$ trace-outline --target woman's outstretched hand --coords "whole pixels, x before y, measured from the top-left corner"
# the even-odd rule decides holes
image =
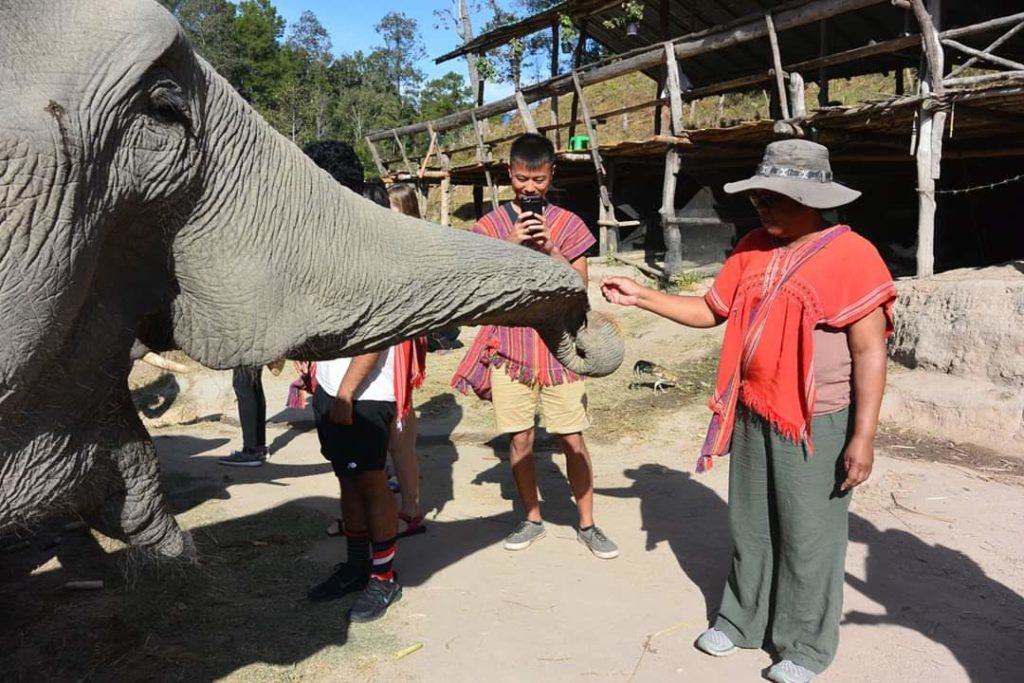
[[[614,304],[625,306],[633,306],[637,305],[640,294],[645,288],[629,278],[617,276],[603,278],[600,284],[602,294],[607,301]]]

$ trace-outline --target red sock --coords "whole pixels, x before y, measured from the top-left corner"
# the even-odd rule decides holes
[[[383,581],[390,581],[394,580],[394,573],[392,567],[392,563],[395,555],[396,547],[396,536],[390,539],[382,542],[372,541],[372,555],[371,578]]]

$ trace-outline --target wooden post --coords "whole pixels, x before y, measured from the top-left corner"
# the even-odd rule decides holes
[[[480,123],[473,113],[473,127],[476,135],[477,147],[477,160],[483,167],[485,178],[490,192],[492,209],[499,209],[498,191],[493,181],[488,165],[489,153],[485,149]]]
[[[803,118],[807,115],[805,99],[805,85],[804,80],[800,73],[794,71],[789,73],[789,97],[792,104],[792,109],[791,113],[793,118]]]
[[[770,42],[775,75],[776,84],[782,118],[787,121],[790,117],[790,114],[784,80],[784,75],[778,41],[771,13],[765,13],[765,19]]]
[[[677,183],[677,175],[680,170],[680,155],[675,146],[671,146],[666,152],[663,185],[662,205],[660,211],[664,239],[666,247],[665,266],[665,275],[668,280],[673,278],[681,271],[682,252],[681,235],[679,225],[674,221],[675,215],[675,198]]]
[[[574,51],[572,67],[574,73],[581,63],[583,47],[586,40],[586,21],[581,21],[579,32],[579,39]],[[574,86],[571,102],[569,128],[568,134],[570,139],[576,135],[576,124],[578,116],[579,100],[578,93]]]
[[[1015,26],[1014,26],[983,50],[982,53],[989,54],[1002,45],[1013,36],[1024,28],[1024,20]],[[974,65],[980,58],[980,56],[975,56],[952,70],[948,77],[951,78],[966,69]]]
[[[593,123],[585,96],[576,71],[572,73],[574,81],[576,95],[582,112],[584,124],[590,141],[590,150],[599,190],[599,251],[602,256],[608,255],[607,248],[610,243],[617,244],[617,229],[614,224],[615,220],[614,211],[606,182],[606,173],[599,150],[599,142],[596,128]],[[610,228],[615,233],[611,236],[607,235]]]
[[[683,129],[683,109],[679,71],[674,49],[670,42],[665,43],[667,77],[666,80],[670,103],[671,125],[671,133],[676,136],[680,135]]]
[[[406,168],[411,174],[415,172],[412,165],[408,159],[404,145],[396,132],[392,131],[394,140],[396,143]]]
[[[551,78],[557,77],[558,73],[559,62],[558,57],[560,46],[560,31],[559,22],[554,22],[551,28],[551,70],[550,74]],[[562,149],[561,136],[561,129],[559,125],[558,95],[553,93],[550,98],[550,102],[552,125],[555,126],[552,132],[554,137],[553,142],[556,150]]]
[[[450,156],[440,147],[438,153],[441,160],[441,164],[445,174],[440,183],[440,223],[444,226],[450,226],[450,209],[452,188],[450,176]]]
[[[819,88],[818,99],[819,107],[827,107],[830,101],[829,94],[829,84],[827,72],[827,67],[823,65],[819,68],[818,81]],[[825,57],[828,53],[827,26],[828,19],[822,19],[819,23],[819,53],[819,57]]]
[[[387,175],[387,170],[382,162],[377,149],[372,140],[368,136],[365,139],[367,143],[379,175],[382,178]]]
[[[519,115],[523,121],[525,130],[530,133],[537,133],[538,130],[528,106],[522,94],[521,90],[516,89],[515,94]]]
[[[925,72],[920,80],[921,94],[924,98],[919,110],[916,160],[919,201],[918,241],[916,257],[917,277],[928,277],[934,273],[934,231],[937,208],[935,196],[935,181],[940,177],[943,133],[945,125],[946,111],[937,111],[929,95],[941,95],[944,64],[943,54],[938,37],[938,28],[935,24],[941,15],[940,0],[929,0],[927,11],[922,0],[910,0],[921,29],[921,35],[925,50]]]
[[[483,188],[477,184],[473,184],[472,193],[474,209],[474,215],[478,220],[483,214]],[[482,106],[484,101],[485,83],[487,82],[481,77],[478,81],[478,88],[475,94],[476,102],[476,107]],[[475,133],[479,138],[479,132],[475,116],[471,116],[471,120]],[[478,53],[477,57],[481,56]]]

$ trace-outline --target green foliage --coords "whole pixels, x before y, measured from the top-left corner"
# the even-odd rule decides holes
[[[425,56],[425,51],[416,20],[408,17],[404,13],[390,12],[383,17],[373,29],[383,38],[389,79],[394,91],[400,99],[404,97],[410,100],[415,97],[418,84],[422,82],[424,75],[414,65]]]
[[[448,72],[441,77],[427,82],[420,93],[420,117],[429,120],[450,114],[469,107],[472,103],[472,94],[463,77],[455,72]]]
[[[629,23],[637,23],[643,20],[645,5],[641,0],[627,0],[621,3],[620,7],[622,14],[603,21],[604,27],[613,30],[621,27]]]

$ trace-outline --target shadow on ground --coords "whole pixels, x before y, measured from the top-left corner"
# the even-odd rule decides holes
[[[867,545],[866,580],[847,574],[846,583],[885,608],[884,615],[847,612],[843,624],[890,624],[913,630],[948,649],[967,673],[971,683],[1002,683],[1020,679],[1024,664],[1024,597],[988,576],[974,560],[960,551],[937,544],[929,544],[911,533],[900,529],[881,530],[862,517],[852,514],[850,521],[850,540]]]
[[[683,572],[701,591],[704,597],[708,620],[716,613],[730,565],[732,552],[728,523],[727,506],[715,491],[695,480],[690,473],[671,469],[659,464],[648,463],[624,471],[623,475],[634,483],[627,487],[594,489],[598,495],[639,499],[643,529],[647,535],[645,547],[649,552],[662,543],[667,543]]]
[[[322,533],[323,517],[306,506],[319,504],[314,500],[305,500],[239,519],[216,523],[192,530],[201,562],[196,566],[155,566],[142,569],[131,586],[124,580],[125,551],[116,549],[109,555],[86,530],[66,534],[56,553],[29,549],[4,558],[2,566],[0,639],[6,644],[0,665],[6,681],[213,681],[254,663],[292,666],[329,647],[347,644],[350,629],[343,615],[351,600],[316,606],[304,600],[305,589],[323,575],[323,565],[303,560],[305,551]],[[105,588],[93,591],[67,591],[65,581],[103,579]],[[46,562],[48,571],[31,572]]]

